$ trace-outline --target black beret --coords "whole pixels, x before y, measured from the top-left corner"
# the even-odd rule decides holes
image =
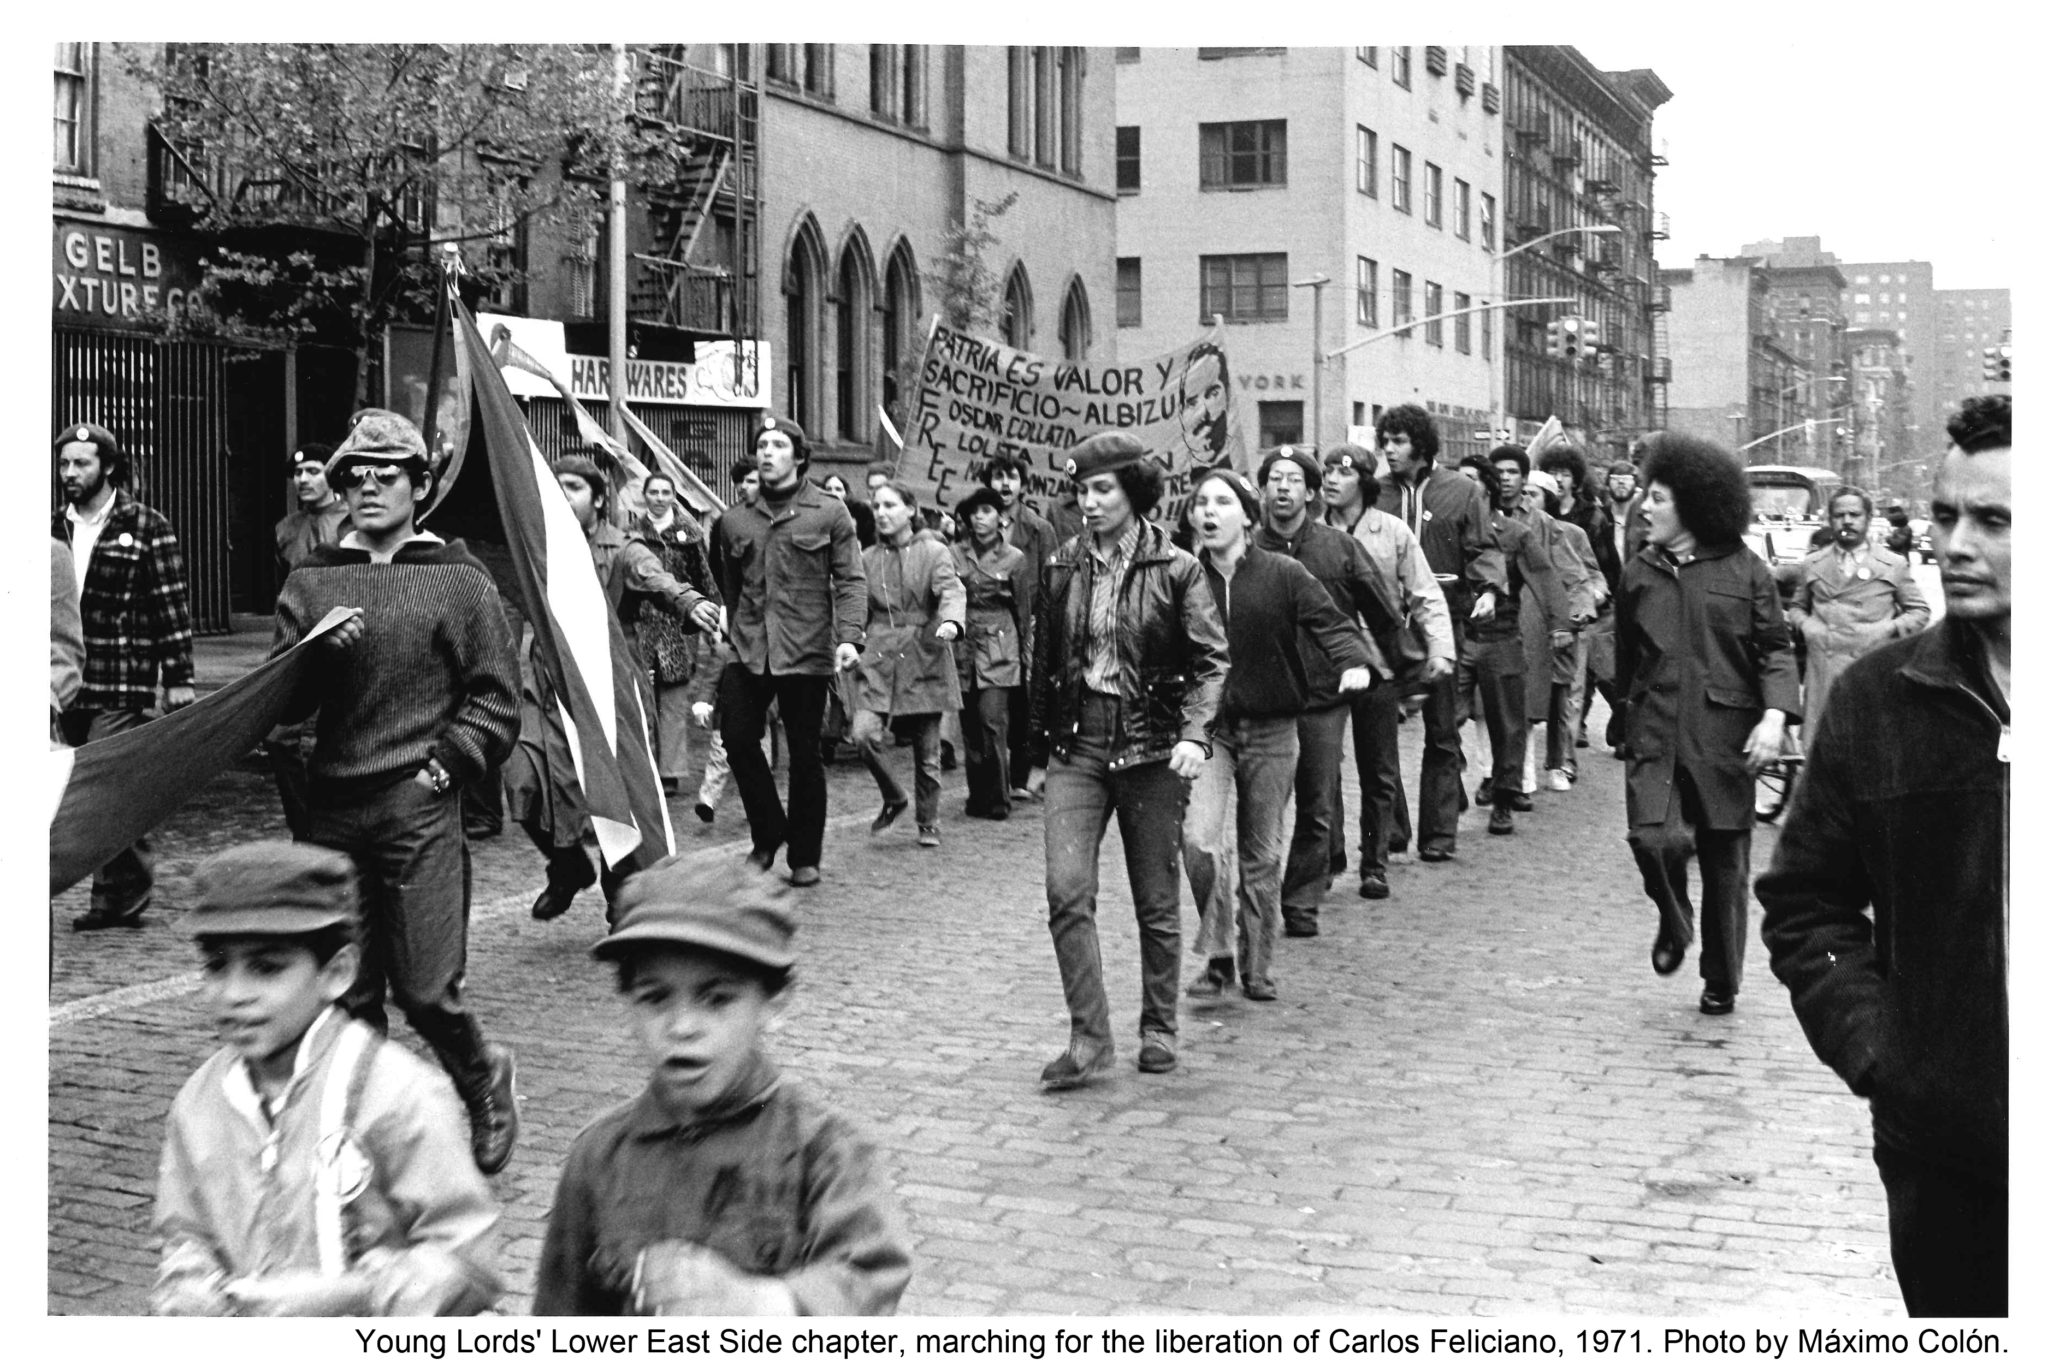
[[[1064,470],[1071,479],[1078,481],[1136,464],[1150,456],[1150,450],[1139,438],[1129,432],[1111,430],[1094,434],[1074,447],[1064,465]]]

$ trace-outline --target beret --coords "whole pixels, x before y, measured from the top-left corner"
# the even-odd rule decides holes
[[[1064,465],[1064,469],[1069,478],[1078,481],[1136,464],[1150,456],[1151,452],[1142,440],[1128,432],[1110,429],[1090,436],[1074,447]]]
[[[124,452],[118,441],[109,430],[97,424],[88,422],[75,424],[59,430],[53,442],[53,449],[61,450],[64,445],[76,442],[88,442],[94,445],[99,456],[103,461],[119,461],[124,457]]]

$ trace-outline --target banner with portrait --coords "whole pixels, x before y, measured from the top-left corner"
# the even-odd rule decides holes
[[[1224,462],[1242,469],[1247,457],[1220,327],[1166,354],[1113,364],[1063,362],[958,331],[933,318],[907,425],[898,475],[922,499],[949,508],[979,486],[979,471],[988,460],[1003,454],[1025,465],[1022,498],[1046,515],[1067,483],[1066,463],[1071,448],[1098,431],[1128,430],[1157,452],[1168,473],[1162,515],[1176,518],[1196,472]]]

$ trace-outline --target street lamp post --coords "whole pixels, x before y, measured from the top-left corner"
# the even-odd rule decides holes
[[[1538,236],[1493,256],[1489,268],[1489,294],[1497,297],[1501,292],[1503,264],[1508,258],[1554,239],[1576,233],[1599,235],[1618,234],[1623,230],[1616,224],[1595,224],[1560,229]],[[1495,329],[1494,343],[1488,347],[1489,403],[1489,419],[1495,432],[1501,429],[1502,421],[1499,393],[1499,358],[1495,355],[1496,348],[1504,348],[1506,319],[1502,318],[1502,327]]]
[[[1292,287],[1313,290],[1312,391],[1311,442],[1319,454],[1323,448],[1321,434],[1322,415],[1323,329],[1323,289],[1332,282],[1330,277],[1320,272],[1304,279],[1292,282]]]

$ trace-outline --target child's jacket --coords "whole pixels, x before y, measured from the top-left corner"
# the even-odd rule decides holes
[[[629,1313],[634,1263],[651,1244],[676,1239],[712,1249],[749,1274],[782,1278],[802,1314],[868,1315],[892,1312],[911,1275],[906,1244],[871,1147],[844,1121],[778,1075],[764,1059],[729,1103],[685,1126],[648,1091],[596,1119],[574,1140],[563,1169],[542,1252],[533,1311],[538,1315],[600,1315]]]
[[[244,1062],[233,1049],[223,1048],[197,1070],[172,1103],[160,1166],[156,1222],[164,1247],[152,1303],[159,1312],[190,1311],[213,1297],[223,1279],[338,1269],[323,1262],[316,1186],[329,1173],[344,1263],[371,1281],[369,1314],[472,1314],[490,1308],[500,1291],[493,1244],[498,1208],[470,1153],[467,1118],[444,1075],[330,1006],[301,1041],[290,1086],[269,1116]],[[323,1107],[338,1044],[348,1030],[367,1033],[367,1060],[342,1081],[354,1084],[345,1139],[323,1133]]]

